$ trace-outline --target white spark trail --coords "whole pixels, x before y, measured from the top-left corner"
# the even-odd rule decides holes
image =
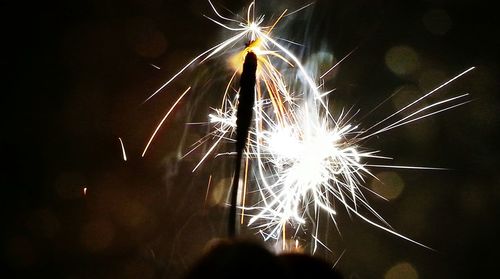
[[[121,138],[120,137],[118,138],[119,140],[122,152],[122,157],[124,161],[127,161],[127,157],[125,149],[124,144]]]
[[[437,87],[426,94],[407,105],[401,109],[390,115],[377,123],[366,130],[365,131],[365,132],[370,130],[383,123],[389,119],[399,114],[409,108],[413,106],[419,102],[433,94],[439,90],[445,87],[457,79],[471,71],[475,69],[475,67],[471,67],[466,70],[447,81]]]
[[[174,104],[168,111],[160,122],[157,126],[145,147],[141,156],[144,157],[149,147],[156,135],[159,130],[165,121],[171,113],[176,106],[181,100],[189,91],[191,88],[192,87],[188,87],[181,95],[176,101]]]

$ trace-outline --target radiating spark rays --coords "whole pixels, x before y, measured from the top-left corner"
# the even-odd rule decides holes
[[[406,125],[410,123],[437,113],[441,112],[441,110],[436,112],[432,112],[419,117],[413,118],[414,119],[411,118],[415,116],[436,106],[438,106],[467,96],[470,94],[465,94],[443,100],[424,107],[393,123],[386,126],[386,127],[382,128],[376,132],[373,133],[366,136],[365,137],[367,138],[386,131],[396,128],[400,126]],[[454,107],[452,106],[446,108],[443,110],[447,110]],[[463,104],[461,102],[458,106]]]
[[[433,94],[474,69],[469,68],[392,114],[366,129],[356,120],[359,110],[348,109],[335,113],[328,108],[328,98],[335,89],[322,91],[324,84],[321,80],[349,57],[357,48],[350,52],[318,78],[308,71],[299,58],[280,41],[292,43],[273,34],[274,29],[282,19],[296,12],[288,13],[286,9],[270,26],[262,26],[265,16],[255,16],[255,2],[251,2],[246,11],[246,18],[236,19],[226,17],[219,13],[211,1],[208,1],[217,18],[206,17],[219,26],[233,33],[227,40],[220,42],[194,58],[147,99],[151,99],[192,65],[200,64],[214,57],[232,56],[227,60],[233,62],[229,80],[222,95],[220,107],[216,108],[208,115],[211,132],[192,145],[186,156],[196,149],[205,145],[210,146],[193,170],[197,170],[209,157],[232,156],[233,152],[218,151],[224,143],[234,143],[238,94],[233,88],[237,76],[241,69],[242,59],[248,51],[257,54],[258,68],[253,122],[249,132],[248,142],[245,154],[245,187],[240,206],[242,223],[244,217],[250,217],[246,224],[258,231],[265,240],[284,241],[285,235],[294,235],[285,231],[288,225],[296,233],[308,230],[315,252],[319,245],[331,250],[318,238],[321,212],[325,213],[338,229],[336,217],[342,207],[349,216],[357,216],[366,222],[401,238],[424,247],[428,247],[398,233],[369,204],[364,192],[373,192],[365,187],[367,177],[377,179],[370,169],[377,168],[428,170],[443,170],[442,168],[380,164],[379,161],[393,159],[363,146],[367,140],[378,134],[397,128],[467,103],[468,93],[436,101],[417,110],[416,106]],[[144,150],[145,154],[161,126],[190,88],[188,88],[176,101],[156,128]],[[234,46],[247,39],[245,49],[234,56]],[[406,116],[398,120],[393,118],[405,111]]]
[[[379,131],[373,134],[374,135],[393,129],[422,119],[425,118],[429,117],[433,115],[438,114],[451,109],[464,105],[471,102],[472,101],[467,101],[459,103],[458,104],[447,107],[434,112],[429,113],[407,121],[396,125],[391,125],[390,127],[382,129]]]
[[[349,191],[355,202],[357,189],[353,187],[356,179],[350,176],[365,168],[361,166],[353,167],[353,163],[357,164],[363,154],[358,154],[352,147],[341,150],[335,149],[335,141],[341,139],[344,133],[349,133],[357,127],[347,126],[332,130],[333,134],[321,134],[324,130],[321,121],[316,123],[311,121],[307,104],[302,117],[309,128],[297,127],[298,134],[284,130],[285,134],[280,136],[280,132],[273,134],[266,140],[267,133],[263,133],[264,140],[263,147],[272,149],[264,153],[275,155],[273,165],[278,168],[276,172],[280,169],[286,169],[283,173],[279,174],[276,182],[266,187],[265,191],[269,191],[273,199],[260,214],[253,217],[248,223],[251,224],[260,218],[266,218],[268,214],[272,215],[284,210],[277,218],[283,221],[274,221],[277,225],[273,231],[279,231],[279,224],[286,222],[291,218],[300,223],[305,223],[304,219],[297,214],[302,200],[307,200],[306,194],[311,190],[315,206],[333,215],[337,212],[330,207],[331,202],[325,193],[321,190],[321,186],[327,186],[331,177],[337,174],[347,178],[345,185],[349,185]],[[323,152],[336,158],[330,159],[316,156],[317,151],[306,148],[317,148],[327,150]],[[280,183],[283,188],[280,193],[275,194],[275,189],[280,187]],[[323,166],[323,162],[336,164],[334,166]],[[319,135],[311,134],[307,135],[307,131],[314,133],[319,131]],[[307,139],[302,137],[309,137],[310,142],[303,145]],[[264,193],[261,198],[266,199],[268,193]],[[340,182],[336,187],[342,187]],[[266,181],[265,176],[260,179]],[[300,149],[306,147],[301,153]],[[306,134],[300,134],[304,130]],[[286,144],[287,140],[293,140]],[[304,154],[311,154],[310,157]],[[284,164],[288,167],[283,168]]]
[[[457,79],[471,71],[475,69],[475,67],[471,67],[466,70],[447,81],[443,83],[434,89],[417,99],[404,107],[380,121],[375,124],[369,128],[364,132],[366,132],[374,128],[402,112],[418,103],[436,92],[441,89],[445,87]]]

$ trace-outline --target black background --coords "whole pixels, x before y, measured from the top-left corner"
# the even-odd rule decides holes
[[[153,102],[141,106],[142,101],[188,59],[221,39],[220,29],[202,16],[211,12],[207,1],[153,1],[96,1],[40,2],[1,3],[2,69],[2,165],[1,172],[2,236],[0,246],[4,273],[13,272],[19,277],[39,275],[63,278],[174,278],[182,274],[211,238],[223,236],[223,208],[212,208],[208,213],[203,211],[204,198],[210,166],[194,175],[190,171],[196,160],[174,161],[175,146],[182,131],[182,119],[177,119],[153,147],[152,155],[142,160],[140,153],[148,135],[174,98],[166,93]],[[342,248],[347,250],[338,267],[346,278],[380,278],[397,262],[411,262],[421,278],[468,278],[496,271],[500,175],[497,170],[498,112],[498,12],[487,1],[317,1],[311,28],[315,43],[325,42],[336,57],[341,57],[359,45],[358,51],[344,63],[335,80],[343,102],[371,108],[401,85],[416,82],[411,76],[395,76],[384,63],[384,56],[392,46],[409,45],[449,77],[471,66],[478,68],[446,89],[448,96],[469,92],[474,102],[424,122],[431,122],[432,135],[421,138],[417,135],[430,126],[418,124],[381,137],[374,145],[399,159],[396,163],[450,167],[452,172],[400,171],[406,185],[403,196],[389,203],[373,199],[373,204],[399,232],[435,248],[437,252],[427,250],[378,230],[355,218],[342,220]],[[446,10],[453,24],[443,36],[427,31],[422,19],[432,9]],[[247,2],[218,1],[238,13]],[[129,158],[126,163],[122,160],[118,137],[124,138]],[[300,7],[303,2],[290,0],[289,7]],[[184,90],[186,82],[182,80],[173,89]],[[273,13],[279,13],[285,5],[281,3]],[[394,111],[390,106],[381,115]],[[160,66],[161,70],[154,69],[150,63]]]

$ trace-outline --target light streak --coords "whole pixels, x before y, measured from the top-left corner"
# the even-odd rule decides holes
[[[339,256],[337,260],[335,262],[332,267],[332,269],[335,268],[342,258],[346,251],[347,250],[343,250],[343,251]]]
[[[177,105],[188,92],[191,88],[192,87],[188,87],[181,95],[176,101],[172,107],[171,107],[157,126],[155,130],[151,136],[143,151],[142,156],[143,157],[144,157],[149,147],[156,135],[159,130],[165,121]]]
[[[332,71],[337,68],[340,64],[354,53],[357,49],[357,47],[354,49],[346,55],[339,61],[324,73],[318,78],[322,79],[326,76]]]
[[[235,154],[217,151],[223,143],[234,144],[237,118],[238,94],[231,91],[237,75],[241,70],[245,55],[249,52],[256,53],[258,62],[254,114],[245,154],[245,189],[240,206],[242,223],[244,215],[249,217],[247,225],[259,232],[265,240],[273,239],[285,246],[285,235],[294,235],[285,231],[288,225],[294,230],[308,232],[311,239],[313,253],[320,245],[331,251],[320,239],[318,233],[321,214],[326,214],[338,229],[336,217],[342,207],[349,216],[355,215],[369,224],[408,241],[424,247],[430,248],[395,231],[370,205],[364,193],[367,178],[376,178],[371,169],[376,168],[411,169],[420,170],[424,169],[441,170],[440,168],[383,164],[377,162],[391,158],[379,155],[380,151],[368,149],[366,141],[375,136],[467,103],[468,93],[436,101],[417,110],[416,105],[475,68],[465,70],[409,104],[366,129],[355,118],[356,114],[349,111],[332,112],[327,104],[334,90],[324,91],[317,81],[322,79],[353,53],[355,49],[317,78],[287,46],[278,42],[287,40],[279,39],[272,33],[280,20],[294,13],[287,14],[286,10],[268,26],[263,26],[264,16],[255,16],[255,2],[251,2],[246,13],[246,19],[240,20],[223,16],[210,1],[208,1],[217,18],[206,17],[215,24],[234,34],[226,40],[218,43],[191,60],[154,92],[146,101],[162,91],[189,67],[216,57],[225,57],[233,67],[229,81],[222,96],[222,104],[207,116],[213,131],[195,143],[186,155],[205,144],[211,144],[193,171],[197,170],[208,158]],[[191,87],[182,93],[157,126],[144,149],[143,157],[164,122]],[[244,42],[247,46],[236,54],[232,50]],[[404,118],[393,120],[403,112],[408,113]],[[252,186],[253,192],[246,189]]]
[[[210,189],[212,177],[212,175],[210,175],[209,178],[208,182],[207,187],[205,198],[205,204],[206,206],[206,202],[207,202]]]
[[[127,161],[127,157],[125,149],[124,144],[121,138],[120,137],[118,138],[119,140],[122,152],[122,156],[124,161]]]
[[[160,70],[162,69],[158,66],[154,64],[150,63],[149,65],[153,67],[158,70]]]

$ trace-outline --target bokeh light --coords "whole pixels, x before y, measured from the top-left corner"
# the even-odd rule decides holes
[[[401,76],[405,76],[413,74],[418,68],[420,64],[419,57],[416,51],[412,47],[404,45],[399,46],[394,46],[388,50],[385,56],[385,61],[386,65],[391,71],[397,75]]]
[[[405,185],[403,180],[396,172],[392,171],[386,171],[377,173],[376,174],[377,179],[373,178],[371,184],[371,188],[374,192],[389,200],[397,199],[404,189]]]
[[[384,277],[384,279],[418,279],[419,277],[417,272],[414,266],[409,263],[405,262],[402,262],[395,265],[389,269],[386,273]]]

